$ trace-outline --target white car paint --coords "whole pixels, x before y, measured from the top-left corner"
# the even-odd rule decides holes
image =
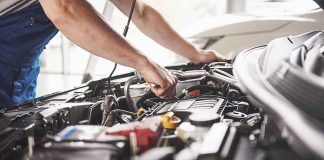
[[[324,30],[324,12],[319,9],[306,12],[302,14],[291,16],[260,17],[256,16],[225,15],[208,19],[198,23],[187,29],[192,32],[186,32],[186,37],[191,38],[207,39],[211,39],[219,37],[223,37],[207,48],[210,49],[215,50],[229,57],[234,56],[243,50],[255,46],[267,44],[271,40],[275,38],[285,36],[294,35],[315,30]]]

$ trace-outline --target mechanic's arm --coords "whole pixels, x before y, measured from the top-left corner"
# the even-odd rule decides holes
[[[213,51],[206,51],[198,49],[182,37],[176,32],[172,28],[158,12],[153,8],[147,5],[141,1],[137,0],[136,6],[133,17],[133,21],[138,28],[145,34],[154,40],[161,45],[173,51],[178,54],[183,56],[187,58],[194,63],[198,64],[199,63],[208,63],[212,61],[216,60],[220,61],[225,60],[225,57]],[[130,10],[133,0],[111,0],[125,15],[129,15]]]
[[[46,14],[60,31],[67,37],[76,44],[90,52],[96,55],[113,61],[123,65],[137,69],[143,76],[146,81],[156,85],[156,88],[152,89],[154,93],[162,98],[168,98],[175,91],[176,80],[174,76],[163,68],[153,63],[139,51],[133,47],[128,43],[107,24],[103,20],[91,5],[85,0],[39,0]]]

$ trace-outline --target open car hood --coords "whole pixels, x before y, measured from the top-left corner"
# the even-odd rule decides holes
[[[262,108],[274,118],[276,119],[277,124],[281,130],[284,137],[288,139],[288,143],[299,152],[308,155],[316,155],[314,158],[324,159],[324,153],[321,148],[324,143],[324,134],[322,113],[323,111],[323,100],[324,87],[322,74],[317,75],[317,71],[323,69],[323,55],[319,53],[319,57],[314,57],[310,55],[316,55],[316,49],[322,48],[323,33],[316,31],[301,35],[279,38],[272,41],[266,46],[262,46],[243,51],[237,58],[234,65],[234,73],[240,82],[241,88],[246,94],[250,96],[251,101]],[[317,66],[316,71],[310,69],[312,65]],[[300,146],[306,146],[310,150],[301,149]],[[299,59],[301,53],[306,53]],[[303,51],[299,50],[302,48],[307,49]]]

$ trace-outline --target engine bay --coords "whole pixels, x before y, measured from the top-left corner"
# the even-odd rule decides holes
[[[306,152],[303,145],[298,145],[296,150],[291,144],[298,140],[289,128],[288,123],[281,123],[283,118],[274,114],[272,110],[264,106],[249,89],[247,84],[238,81],[237,77],[248,76],[242,71],[236,76],[233,70],[246,54],[243,53],[233,65],[234,60],[225,62],[215,62],[203,65],[185,64],[166,67],[179,79],[176,89],[176,96],[171,99],[161,99],[155,96],[148,85],[138,73],[134,72],[91,81],[75,88],[43,96],[6,110],[2,110],[0,114],[1,125],[0,130],[0,159],[94,159],[103,159],[166,160],[170,159],[183,160],[227,159],[231,160],[272,159],[302,159],[306,157],[319,158],[313,154],[300,156],[298,149]],[[294,38],[282,38],[287,42],[298,40],[298,35]],[[301,36],[307,40],[318,32]],[[293,113],[279,113],[293,119]],[[259,53],[267,53],[267,50]],[[248,77],[258,77],[253,75]],[[257,91],[262,89],[253,89]]]
[[[253,106],[235,85],[232,73],[232,64],[224,62],[215,62],[204,66],[189,64],[174,66],[167,68],[178,77],[177,96],[169,100],[160,99],[151,92],[149,84],[145,83],[135,72],[116,77],[110,82],[106,79],[89,82],[82,88],[62,93],[49,95],[24,104],[12,110],[3,113],[2,117],[10,120],[8,130],[3,132],[1,137],[6,136],[3,143],[10,144],[14,147],[6,152],[8,156],[15,159],[29,154],[14,154],[15,152],[19,153],[17,148],[25,148],[34,140],[33,159],[87,159],[91,157],[95,159],[168,159],[173,156],[177,159],[190,159],[220,157],[226,159],[230,157],[238,134],[243,134],[247,136],[253,136],[254,140],[260,135],[263,116],[259,109]],[[17,144],[8,142],[15,137],[27,142]],[[201,149],[191,152],[196,147]],[[107,84],[111,82],[111,90]]]

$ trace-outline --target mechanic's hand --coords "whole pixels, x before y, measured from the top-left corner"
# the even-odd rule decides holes
[[[143,77],[145,81],[151,84],[151,89],[155,95],[163,99],[166,99],[171,98],[174,96],[175,96],[176,91],[177,77],[167,70],[157,64],[152,63],[152,64],[145,68],[139,71]]]
[[[215,61],[225,61],[226,59],[226,57],[220,54],[215,52],[216,51],[208,50],[199,50],[197,55],[195,59],[191,61],[193,62],[191,63],[198,64],[205,64]]]

